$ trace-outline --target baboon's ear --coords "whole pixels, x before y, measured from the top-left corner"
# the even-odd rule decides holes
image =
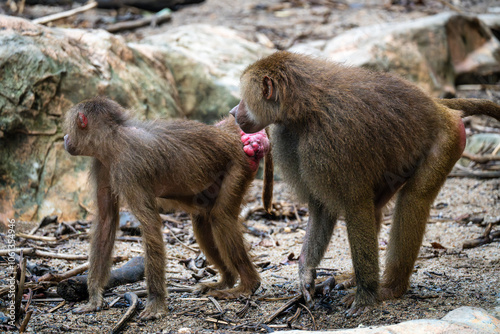
[[[84,129],[86,128],[88,124],[88,120],[86,116],[81,112],[79,112],[78,115],[77,124],[80,129]]]
[[[274,85],[272,79],[267,76],[264,76],[263,81],[263,97],[268,100],[272,98],[275,99],[276,97],[276,93],[274,87]]]

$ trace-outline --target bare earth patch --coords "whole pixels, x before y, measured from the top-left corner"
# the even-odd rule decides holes
[[[500,291],[500,242],[494,242],[474,249],[461,250],[464,240],[480,237],[486,227],[476,224],[453,221],[465,213],[496,217],[500,216],[500,179],[486,181],[466,178],[449,178],[435,202],[421,251],[412,276],[410,289],[401,299],[386,301],[361,317],[350,319],[345,317],[341,299],[347,292],[335,291],[328,297],[318,297],[312,312],[317,328],[321,330],[376,325],[392,324],[408,320],[423,318],[440,318],[450,311],[461,306],[474,306],[489,309],[497,305]],[[297,264],[292,260],[299,255],[308,217],[301,216],[302,223],[294,219],[270,220],[254,215],[245,223],[249,231],[268,232],[271,237],[260,238],[249,233],[245,234],[256,263],[270,262],[265,268],[261,268],[262,286],[250,300],[218,301],[224,312],[220,314],[212,302],[201,296],[185,293],[171,293],[168,298],[170,314],[163,319],[142,323],[133,321],[125,328],[125,333],[173,331],[188,327],[194,332],[210,332],[217,328],[222,332],[237,332],[245,329],[257,331],[292,328],[313,330],[312,317],[304,310],[287,328],[287,320],[295,314],[296,306],[284,312],[266,326],[260,325],[288,300],[267,301],[266,298],[294,296],[298,293]],[[30,330],[37,333],[57,333],[63,330],[82,332],[94,332],[110,329],[127,309],[115,307],[98,313],[82,315],[72,314],[73,305],[66,305],[51,314],[46,312],[58,303],[40,303],[34,302],[35,312],[30,322]],[[319,280],[333,275],[340,280],[352,271],[345,224],[340,220],[335,229],[328,251],[318,270]],[[169,259],[167,266],[169,283],[191,286],[195,284],[193,273],[178,261],[197,255],[176,243],[166,245]],[[293,197],[282,183],[276,183],[275,202],[294,203],[300,215],[306,212],[305,208],[293,201]],[[131,257],[141,255],[142,247],[136,243],[117,241],[115,255],[126,255]],[[75,254],[86,253],[87,242],[74,240],[64,244],[65,251]],[[247,206],[252,207],[260,205],[260,193],[261,181],[256,181]],[[380,234],[380,252],[382,260],[390,226],[389,215]],[[75,265],[59,260],[50,261],[39,259],[38,263],[44,262],[63,271]],[[114,289],[120,291],[144,288],[144,282]],[[237,314],[248,303],[248,310],[241,318]],[[188,231],[185,242],[192,236],[191,225],[186,224]],[[430,243],[438,243],[446,249],[436,249]],[[213,319],[220,319],[223,323],[214,326]],[[109,303],[115,296],[105,298]],[[218,276],[207,279],[215,280]]]

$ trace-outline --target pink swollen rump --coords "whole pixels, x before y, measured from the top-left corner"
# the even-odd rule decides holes
[[[256,133],[248,134],[242,131],[241,132],[241,140],[244,146],[243,149],[250,159],[250,165],[253,171],[256,171],[258,168],[260,160],[262,159],[269,150],[269,141],[264,129]]]

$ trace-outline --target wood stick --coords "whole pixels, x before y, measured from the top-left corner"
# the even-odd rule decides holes
[[[116,298],[111,302],[110,302],[108,306],[109,306],[109,308],[113,307],[122,297],[120,296]]]
[[[298,319],[298,317],[299,317],[302,310],[302,308],[300,305],[297,309],[297,310],[293,316],[286,320],[287,324],[291,325],[292,322]]]
[[[66,304],[66,301],[64,300],[61,302],[56,306],[48,311],[48,313],[52,313],[54,312]]]
[[[466,158],[479,163],[485,163],[491,161],[500,161],[500,156],[491,154],[482,155],[478,155],[467,152],[463,152],[462,155],[462,157]]]
[[[34,249],[35,248],[17,248],[12,250],[0,250],[0,256],[5,256],[12,252],[18,254],[22,251],[25,256],[33,257],[35,256],[49,258],[57,259],[74,260],[87,260],[89,256],[85,255],[76,255],[57,253],[48,252]],[[117,256],[114,261],[123,261],[127,257]]]
[[[456,164],[453,171],[447,176],[452,177],[467,177],[488,178],[496,178],[500,177],[500,172],[492,171],[476,171],[469,168],[464,167],[458,164]]]
[[[21,264],[21,273],[18,285],[18,290],[15,299],[15,314],[16,322],[19,323],[21,314],[22,314],[22,310],[21,306],[24,288],[25,279],[26,271],[27,260],[28,259],[23,256],[20,262]]]
[[[149,17],[145,17],[137,20],[121,22],[109,25],[106,28],[107,32],[114,33],[125,30],[132,30],[141,27],[149,25],[157,26],[171,19],[171,12],[169,11],[165,12],[161,11],[156,14]]]
[[[224,312],[222,308],[218,302],[216,301],[214,297],[210,296],[208,296],[208,298],[215,306],[219,313],[223,313]]]
[[[274,313],[270,316],[264,321],[264,324],[268,324],[269,323],[276,318],[280,314],[291,306],[303,299],[303,295],[302,294],[298,294],[285,304],[281,307]]]
[[[464,249],[468,249],[477,247],[493,242],[495,238],[500,238],[500,230],[491,232],[492,228],[492,224],[490,223],[481,237],[474,239],[465,241],[463,244],[462,248]]]
[[[138,296],[135,294],[131,292],[127,292],[124,296],[125,299],[130,305],[126,312],[125,313],[114,327],[113,326],[112,333],[114,334],[119,333],[124,326],[125,326],[128,321],[135,313],[137,309],[138,303]]]
[[[16,237],[20,237],[21,238],[35,240],[39,241],[52,242],[58,241],[58,238],[54,237],[47,237],[36,235],[31,235],[19,232],[17,234],[16,232]]]
[[[84,12],[96,7],[97,7],[97,1],[93,1],[83,6],[70,10],[59,13],[54,14],[39,18],[32,20],[33,23],[38,24],[44,24],[64,18],[65,18]]]
[[[169,228],[169,234],[170,234],[178,241],[180,245],[198,254],[200,253],[200,251],[199,249],[197,250],[191,247],[184,243],[172,232],[171,228],[167,223],[167,225]]]
[[[238,324],[231,322],[230,322],[209,317],[210,318],[205,318],[205,321],[214,323],[215,324],[219,324],[235,326]]]
[[[317,325],[316,327],[315,317],[314,319],[313,315],[309,309],[304,305],[300,303],[299,304],[300,306],[306,310],[309,314],[312,320],[313,326],[313,330],[316,331],[317,331]]]
[[[496,156],[499,151],[500,153],[500,143],[499,143],[492,152],[492,155]]]
[[[26,315],[19,329],[19,333],[24,333],[28,324],[30,319],[33,312],[33,310],[29,310]]]
[[[459,13],[463,13],[463,11],[459,8],[453,5],[447,1],[443,0],[438,0],[438,2],[439,2],[452,10],[457,12]]]
[[[61,274],[53,273],[49,273],[45,274],[38,279],[39,282],[47,281],[54,282],[59,282],[65,279],[75,276],[84,272],[89,269],[89,264],[88,262],[84,264]]]
[[[332,276],[331,276],[324,281],[316,285],[315,289],[315,293],[324,295],[325,296],[329,296],[330,293],[334,288],[336,284],[336,281],[334,277]]]

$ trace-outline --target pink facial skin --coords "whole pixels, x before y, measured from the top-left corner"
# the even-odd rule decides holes
[[[269,141],[267,136],[265,130],[260,131],[255,133],[248,134],[241,130],[241,140],[243,144],[243,149],[250,159],[250,166],[254,172],[258,170],[260,160],[262,159],[269,150]]]

